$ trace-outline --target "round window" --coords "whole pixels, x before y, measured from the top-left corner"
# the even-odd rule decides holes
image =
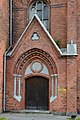
[[[31,70],[34,72],[41,72],[43,68],[43,66],[41,62],[39,61],[36,61],[32,62],[31,66]]]

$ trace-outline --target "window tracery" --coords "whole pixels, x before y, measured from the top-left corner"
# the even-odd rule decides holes
[[[31,20],[35,13],[36,13],[45,26],[47,29],[48,31],[49,29],[49,6],[45,3],[43,1],[39,0],[39,1],[32,3],[32,5],[30,6],[30,10],[29,14],[30,12],[29,16],[29,20]]]

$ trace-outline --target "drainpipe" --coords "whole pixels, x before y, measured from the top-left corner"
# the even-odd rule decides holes
[[[3,107],[4,112],[6,109],[6,58],[7,54],[10,50],[12,47],[12,0],[10,0],[10,46],[6,52],[4,54],[4,86],[3,84],[4,90],[4,94]]]
[[[6,82],[6,53],[5,51],[4,58],[4,102],[3,100],[4,104],[3,109],[5,112],[5,96],[6,90],[5,86]]]
[[[10,0],[10,46],[12,46],[12,0]]]
[[[5,112],[6,105],[6,101],[5,103],[6,99],[6,56],[9,51],[11,48],[10,46],[8,49],[4,54],[4,86],[3,84],[4,90],[4,98],[3,102],[4,104],[3,109]]]

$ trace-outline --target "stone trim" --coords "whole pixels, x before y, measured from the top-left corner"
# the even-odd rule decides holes
[[[39,23],[41,27],[42,27],[44,31],[47,35],[51,41],[52,42],[59,53],[61,55],[62,55],[62,51],[60,49],[57,45],[52,37],[44,25],[37,15],[38,14],[34,14],[33,18],[32,19],[29,23],[20,37],[12,51],[7,55],[10,56],[12,55],[14,51],[17,47],[22,38],[29,27],[34,20],[35,18]]]
[[[67,5],[65,4],[54,4],[56,5],[51,5],[51,8],[58,8],[67,7]]]
[[[58,75],[57,74],[53,74],[51,75],[52,79],[52,96],[50,98],[50,102],[55,101],[53,100],[57,99],[58,93]],[[55,87],[55,91],[54,89]]]
[[[20,37],[15,46],[12,50],[13,51],[10,51],[7,55],[7,56],[11,56],[17,47],[22,38],[29,27],[35,18],[39,23],[41,27],[42,27],[44,31],[47,35],[48,37],[51,41],[60,55],[61,56],[77,56],[78,54],[77,53],[77,45],[75,43],[76,48],[75,46],[75,50],[76,52],[73,53],[75,54],[67,53],[67,51],[64,53],[62,52],[60,48],[59,48],[55,42],[55,41],[50,34],[42,22],[37,15],[38,14],[34,14],[33,18],[32,19],[29,23]],[[66,50],[67,50],[67,49],[66,48]]]
[[[21,98],[20,91],[20,87],[21,75],[14,74],[14,96],[13,96],[16,100],[20,102],[22,97]],[[18,95],[16,95],[16,94],[17,89],[16,91],[17,86],[16,82],[17,84],[17,82],[17,78],[18,80]]]
[[[27,61],[30,59],[30,61],[33,57],[37,56],[36,57],[44,61],[46,62],[44,63],[48,63],[47,64],[50,68],[52,72],[52,73],[56,74],[57,72],[56,64],[55,63],[51,56],[49,54],[42,50],[37,48],[32,48],[34,49],[31,49],[21,55],[17,61],[15,68],[14,73],[18,74],[21,74],[21,70],[22,70],[24,66],[26,66]],[[25,69],[26,69],[26,68],[25,67]],[[17,73],[16,72],[17,70]]]

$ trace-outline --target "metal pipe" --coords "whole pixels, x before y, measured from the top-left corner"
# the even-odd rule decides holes
[[[5,99],[6,87],[5,88],[6,82],[6,53],[5,51],[4,58],[4,104],[3,109],[5,112]]]
[[[10,0],[10,45],[12,48],[12,0]]]
[[[6,56],[8,52],[11,48],[10,46],[8,49],[4,54],[4,86],[3,84],[4,88],[4,98],[3,102],[4,104],[3,109],[5,112],[6,105],[5,101],[6,97]]]
[[[10,0],[10,46],[6,52],[4,54],[4,96],[3,105],[4,103],[3,109],[5,112],[6,108],[6,56],[10,49],[11,49],[12,45],[12,0]]]

